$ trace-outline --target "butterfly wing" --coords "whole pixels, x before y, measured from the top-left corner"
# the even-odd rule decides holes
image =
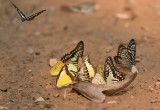
[[[78,61],[79,57],[82,57],[83,56],[84,46],[83,41],[80,41],[76,47],[76,48],[72,50],[69,54],[65,54],[61,59],[62,62],[67,63],[71,63],[75,65],[76,67],[78,65]]]
[[[92,80],[92,83],[97,84],[106,84],[106,83],[103,77],[98,73],[97,73]]]
[[[89,55],[86,55],[84,58],[84,62],[86,65],[87,69],[89,73],[90,78],[94,77],[95,73],[93,66],[90,61]]]
[[[117,70],[116,69],[114,65],[111,57],[107,57],[104,68],[104,74],[106,82],[108,77],[109,77],[109,74],[112,78],[112,81],[117,81],[115,82],[119,81],[124,80],[124,75]]]
[[[127,49],[131,57],[131,62],[132,60],[131,64],[134,65],[135,65],[135,61],[136,53],[136,44],[134,39],[131,39],[128,45]]]
[[[82,63],[80,66],[80,70],[77,74],[77,79],[80,81],[90,81],[90,76],[86,65],[83,60]]]
[[[60,73],[61,69],[64,65],[65,64],[61,61],[58,61],[53,67],[50,72],[50,73],[52,76],[56,76]]]
[[[24,22],[26,19],[25,15],[24,15],[16,5],[9,0],[14,7],[17,11],[18,13],[21,17],[22,22]]]
[[[129,67],[130,67],[132,62],[132,58],[130,53],[129,53],[127,48],[125,46],[121,45],[119,45],[118,49],[117,56],[114,57],[114,59],[117,65],[118,64],[122,66]]]
[[[47,10],[43,10],[41,11],[40,11],[26,18],[27,21],[31,21],[32,20],[37,16],[41,14]]]
[[[59,88],[67,86],[71,84],[73,79],[75,78],[70,74],[68,70],[67,65],[64,65],[61,70],[58,76],[57,75],[56,83],[56,87]]]

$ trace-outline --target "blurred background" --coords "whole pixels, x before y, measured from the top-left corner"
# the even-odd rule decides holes
[[[46,9],[47,11],[36,17],[34,20],[22,22],[21,19],[16,10],[8,0],[1,0],[0,3],[0,80],[0,109],[10,109],[14,110],[23,109],[40,109],[62,110],[65,106],[65,110],[98,110],[118,109],[137,110],[143,109],[148,110],[156,110],[160,107],[159,103],[152,103],[152,101],[160,101],[159,89],[154,88],[157,83],[160,79],[159,72],[160,60],[159,56],[160,52],[160,40],[159,36],[160,34],[159,30],[160,22],[160,0],[31,0],[11,0],[27,17],[41,10]],[[65,54],[70,52],[77,44],[81,40],[83,41],[85,46],[84,55],[89,54],[92,62],[95,67],[99,64],[104,65],[105,59],[108,55],[113,57],[117,54],[118,44],[128,44],[131,38],[135,39],[137,46],[137,56],[140,62],[136,64],[139,71],[139,74],[137,78],[130,87],[118,95],[108,96],[104,104],[96,104],[83,97],[74,92],[69,88],[65,89],[67,92],[67,98],[63,100],[64,89],[57,90],[54,85],[55,85],[56,77],[50,77],[49,72],[51,68],[49,65],[49,59],[54,58],[58,61]],[[35,100],[41,96],[45,101],[35,103]]]

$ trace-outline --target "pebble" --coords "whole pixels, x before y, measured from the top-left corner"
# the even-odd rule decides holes
[[[148,81],[145,81],[146,84]]]
[[[57,62],[58,62],[56,58],[53,58],[49,60],[49,63],[52,68]]]
[[[106,103],[111,104],[116,104],[118,102],[116,101],[109,101]]]
[[[8,110],[8,107],[0,106],[0,110]]]
[[[0,110],[8,110],[8,107],[0,106]]]
[[[160,82],[160,78],[159,77],[158,82]]]
[[[33,70],[28,70],[28,73],[31,73],[32,71]]]
[[[155,87],[157,88],[155,89],[160,89],[160,82],[156,82]]]
[[[55,97],[59,97],[59,93],[57,93],[53,96]]]
[[[46,101],[41,97],[38,98],[38,100],[37,98],[35,102],[39,102]]]

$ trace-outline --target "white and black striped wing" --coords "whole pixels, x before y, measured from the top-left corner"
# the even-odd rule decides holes
[[[31,21],[32,20],[39,15],[46,11],[47,10],[43,10],[41,11],[36,13],[26,18],[27,21]]]
[[[106,82],[107,80],[107,76],[108,78],[109,74],[113,74],[113,77],[117,79],[119,81],[121,81],[125,79],[125,76],[117,70],[116,69],[114,65],[111,57],[107,57],[104,67],[104,75]]]
[[[117,56],[114,57],[114,59],[116,63],[124,66],[125,65],[126,66],[130,66],[130,65],[132,61],[130,60],[132,60],[130,55],[129,55],[128,51],[126,47],[122,45],[119,45],[118,49]]]
[[[128,45],[127,49],[132,59],[132,65],[135,65],[135,61],[136,53],[136,44],[134,39],[131,39]]]
[[[83,64],[80,69],[80,70],[77,74],[77,79],[80,81],[90,81],[90,79],[89,72],[85,63],[83,63]]]

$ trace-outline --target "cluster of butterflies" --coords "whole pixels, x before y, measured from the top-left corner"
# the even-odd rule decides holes
[[[95,70],[93,66],[90,61],[89,55],[87,55],[83,57],[84,48],[84,44],[83,41],[80,41],[77,45],[69,54],[65,54],[61,59],[61,60],[56,63],[51,70],[50,73],[53,76],[57,76],[56,83],[56,87],[59,88],[65,87],[71,84],[75,81],[85,81],[97,84],[109,84],[116,83],[125,79],[125,74],[121,72],[120,73],[114,65],[111,57],[107,57],[105,62],[104,69],[104,71],[101,65],[98,65],[97,70],[97,72],[95,72]],[[115,63],[122,67],[129,68],[135,67],[136,48],[136,44],[134,39],[131,39],[130,43],[129,41],[128,47],[126,47],[123,45],[119,45],[118,49],[117,56],[114,57],[114,61],[117,62]]]
[[[20,10],[14,3],[9,0],[10,2],[14,7],[17,11],[21,18],[22,22],[27,21],[31,21],[32,20],[37,16],[46,11],[47,10],[43,10],[36,13],[28,17],[25,16],[22,12],[21,10],[20,12]]]

